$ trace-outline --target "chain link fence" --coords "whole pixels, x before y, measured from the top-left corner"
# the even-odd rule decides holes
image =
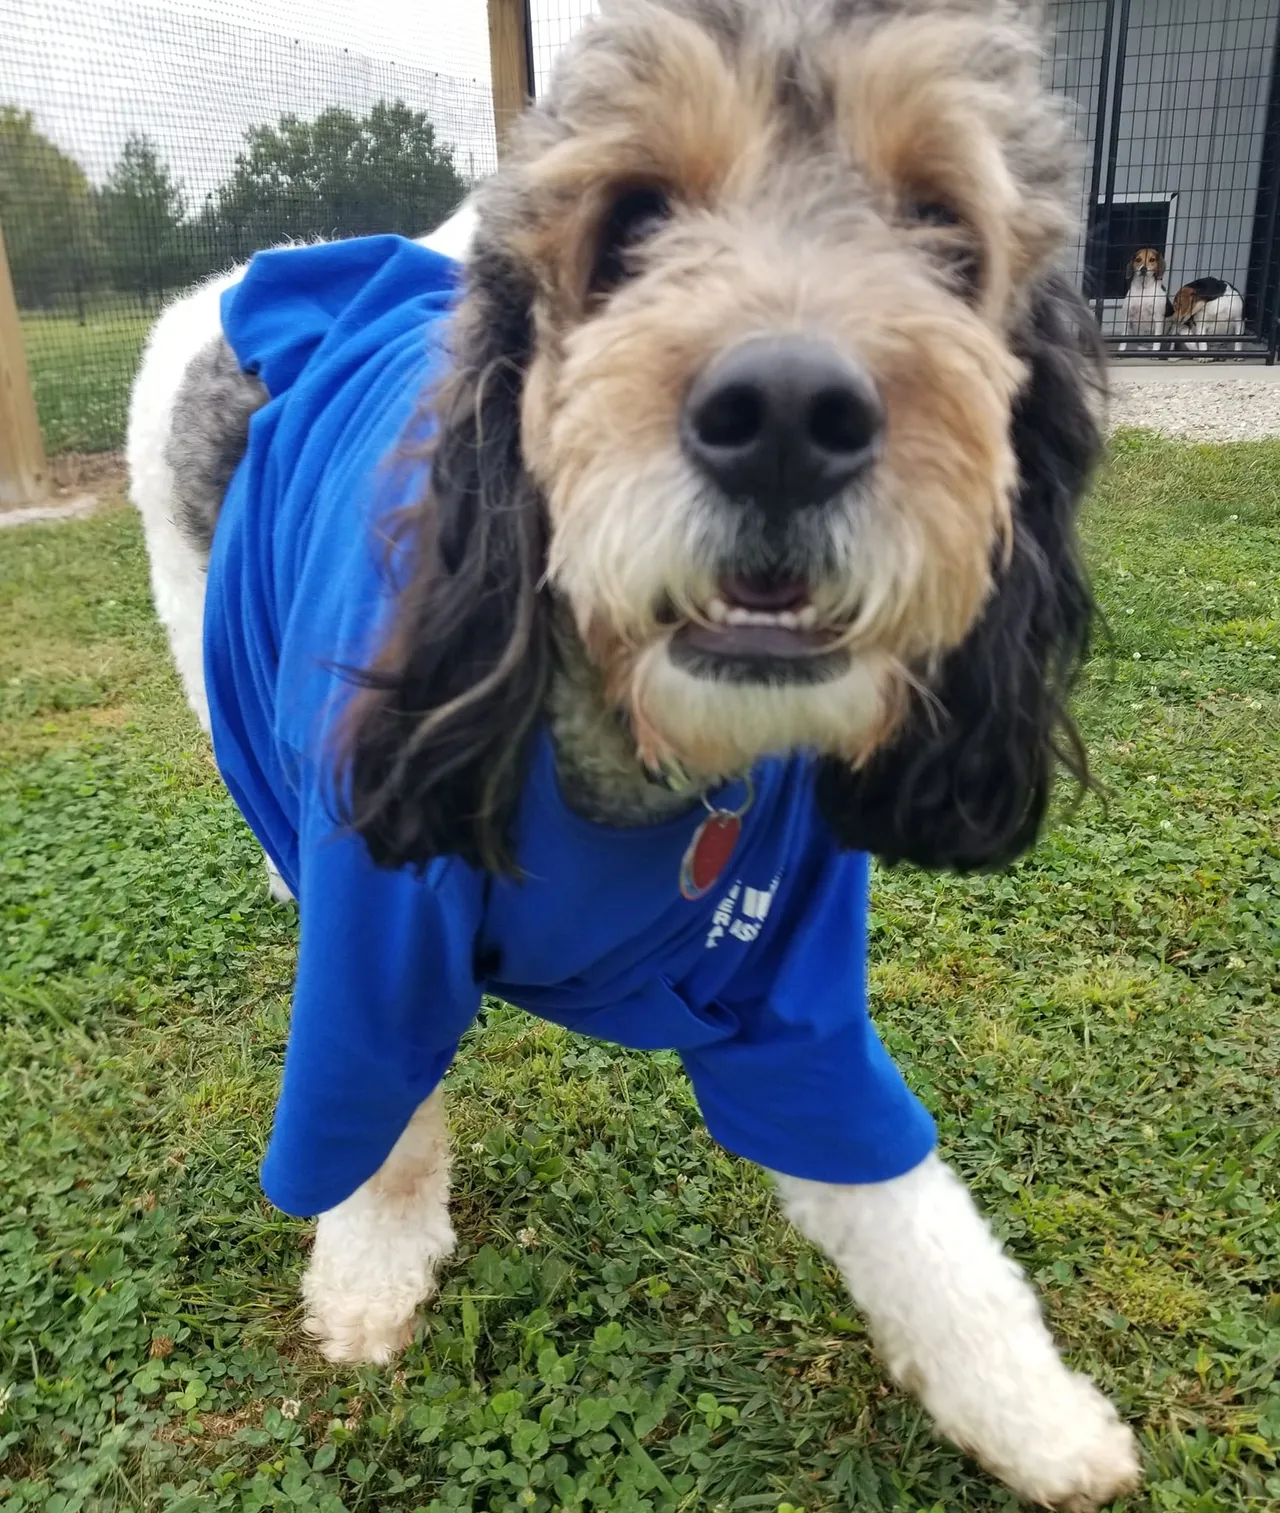
[[[237,9],[234,0],[212,6],[91,0],[0,0],[0,215],[42,431],[49,454],[111,450],[122,444],[129,385],[155,311],[178,289],[282,240],[397,232],[417,236],[433,228],[497,162],[483,0],[467,0],[472,35],[439,38],[439,26],[399,0],[376,0],[371,9],[388,24],[372,29],[338,15],[326,28],[300,0]],[[470,76],[435,65],[444,62],[474,68]]]

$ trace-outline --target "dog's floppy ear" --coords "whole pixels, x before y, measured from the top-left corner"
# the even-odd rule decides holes
[[[859,770],[827,759],[818,776],[818,798],[826,819],[842,844],[871,852],[885,860],[963,871],[1006,864],[1033,844],[1048,805],[1055,767],[1060,760],[1081,783],[1088,782],[1085,753],[1066,702],[1088,644],[1093,602],[1075,543],[1075,516],[1102,444],[1091,400],[1100,396],[1101,370],[1089,314],[1065,282],[1054,278],[1038,292],[1019,346],[1031,372],[1013,415],[1013,438],[1020,470],[1013,547],[982,618],[961,645],[944,662],[934,683],[935,702],[917,701],[900,735]]]
[[[347,710],[339,774],[343,816],[362,835],[375,862],[390,867],[423,865],[437,856],[454,855],[495,874],[516,870],[510,832],[530,741],[542,704],[550,663],[548,615],[541,583],[545,560],[544,516],[536,487],[522,465],[519,404],[532,343],[531,294],[522,272],[493,247],[480,243],[469,258],[466,294],[455,319],[449,375],[430,399],[437,431],[429,446],[430,476],[424,498],[402,514],[393,533],[398,597],[388,636],[374,664],[356,675],[358,688]]]

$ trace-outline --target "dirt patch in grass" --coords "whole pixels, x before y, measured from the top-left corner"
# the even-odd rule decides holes
[[[92,492],[105,499],[122,498],[126,482],[126,468],[124,454],[118,451],[96,453],[67,452],[50,459],[50,470],[54,493],[60,497]]]

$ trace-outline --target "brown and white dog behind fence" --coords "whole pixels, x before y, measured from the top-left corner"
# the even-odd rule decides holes
[[[1128,282],[1124,307],[1125,335],[1129,338],[1157,338],[1163,335],[1173,308],[1169,300],[1165,279],[1166,266],[1163,254],[1153,246],[1138,249],[1128,264],[1127,273]],[[1161,341],[1154,340],[1152,350],[1161,351]],[[1119,350],[1124,351],[1128,345],[1127,341],[1120,344]]]
[[[1215,277],[1203,277],[1184,284],[1173,297],[1166,329],[1168,334],[1177,344],[1202,353],[1209,351],[1209,344],[1200,338],[1211,337],[1242,337],[1244,333],[1244,303],[1240,292],[1231,284]],[[1235,352],[1242,351],[1242,342],[1237,340],[1232,344]]]
[[[724,1072],[759,1051],[746,1030],[769,1014],[776,1043],[833,1091],[805,994],[807,958],[865,950],[849,857],[962,870],[1006,864],[1035,842],[1060,761],[1086,776],[1066,699],[1087,646],[1092,604],[1074,541],[1074,520],[1098,452],[1099,363],[1087,313],[1056,267],[1073,222],[1077,165],[1060,105],[1041,82],[1042,41],[1014,0],[610,0],[565,51],[497,173],[435,241],[464,261],[444,380],[423,394],[410,436],[435,428],[429,471],[400,502],[382,594],[347,601],[344,574],[376,545],[361,513],[397,468],[347,468],[397,395],[351,405],[332,445],[299,421],[332,354],[360,348],[344,385],[379,361],[372,325],[327,315],[326,293],[279,272],[324,264],[316,248],[270,254],[183,299],[159,320],[134,392],[128,443],[132,488],[145,523],[156,603],[193,706],[213,732],[220,765],[257,763],[284,820],[253,828],[300,899],[300,960],[285,1095],[363,1050],[371,996],[411,992],[409,1038],[463,1031],[472,1007],[435,999],[454,980],[523,1000],[498,937],[536,907],[546,925],[538,1005],[582,987],[568,961],[588,934],[671,930],[691,975],[632,982],[608,1033],[643,1046],[650,1023],[620,1025],[633,1000],[689,1022]],[[936,1152],[874,1178],[829,1175],[836,1156],[822,1147],[773,1175],[786,1214],[836,1262],[896,1380],[920,1397],[941,1429],[1026,1498],[1070,1509],[1095,1509],[1138,1481],[1134,1438],[1096,1387],[1063,1364],[1030,1287]],[[321,1210],[304,1286],[310,1328],[331,1358],[385,1361],[404,1345],[451,1249],[448,1139],[435,1071],[368,1170]],[[751,846],[781,772],[794,789],[805,852],[786,873],[705,894],[704,882]],[[342,710],[333,748],[314,735],[287,749],[245,722],[223,743],[217,707],[250,694],[274,715],[319,676]],[[529,827],[555,820],[569,852],[594,858],[590,902],[568,917],[537,868],[513,880]],[[237,312],[240,285],[305,302],[308,340],[250,362]],[[360,1109],[337,1106],[319,1136],[334,1143],[404,1103],[405,1068],[389,1057]],[[226,656],[244,638],[227,587],[232,564],[238,593],[268,581],[270,629],[242,683]],[[476,926],[408,963],[385,955],[428,907],[439,930],[446,892]],[[365,662],[352,666],[345,641],[287,677],[284,662],[320,628],[382,626]],[[762,1078],[748,1118],[816,1129],[817,1107]],[[284,821],[330,775],[347,828],[313,837]],[[760,995],[703,1001],[695,984],[739,959],[772,976]],[[328,459],[286,520],[294,446]],[[620,854],[660,856],[639,928],[629,903],[640,883]],[[301,1018],[324,1018],[323,1065],[294,1057]],[[889,1076],[860,1002],[833,1006]],[[694,1076],[705,1116],[732,1150],[723,1104]],[[348,258],[412,263],[414,245],[382,242]],[[839,1107],[860,1119],[864,1087],[838,1083]],[[363,868],[361,887],[325,892],[340,868]],[[426,336],[396,349],[415,373]],[[296,588],[318,551],[332,568]],[[368,918],[378,898],[412,905]],[[535,781],[545,806],[521,807]]]

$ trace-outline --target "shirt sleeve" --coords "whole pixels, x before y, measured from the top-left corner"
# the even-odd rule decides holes
[[[483,881],[476,873],[452,858],[435,863],[422,875],[376,868],[361,839],[330,820],[318,795],[305,808],[300,833],[299,897],[301,925],[298,966],[282,1089],[262,1173],[263,1190],[276,1206],[296,1216],[320,1213],[338,1204],[378,1170],[418,1106],[438,1084],[479,1007],[481,992],[474,975],[475,943],[483,911]]]
[[[914,1168],[935,1147],[936,1133],[931,1115],[912,1093],[880,1041],[866,1007],[869,859],[862,854],[833,853],[822,877],[804,900],[802,918],[786,931],[779,958],[771,962],[765,978],[728,1005],[738,1021],[737,1034],[721,1042],[681,1052],[709,1131],[724,1148],[779,1173],[817,1181],[856,1184],[890,1180]]]

